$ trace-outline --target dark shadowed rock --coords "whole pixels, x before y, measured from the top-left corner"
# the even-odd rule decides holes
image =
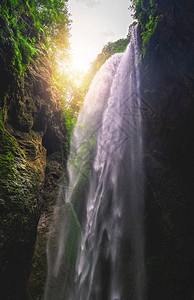
[[[2,79],[1,83],[0,100],[0,111],[1,117],[0,122],[0,238],[0,282],[1,298],[5,300],[21,300],[26,299],[26,286],[30,271],[37,230],[37,225],[43,209],[49,206],[49,203],[54,203],[63,171],[65,166],[65,137],[66,131],[64,118],[61,107],[61,100],[52,81],[51,67],[46,54],[37,61],[33,61],[28,69],[25,78],[17,79],[14,74],[10,74],[8,69],[6,60],[8,56],[4,51],[0,43],[0,74]]]
[[[194,61],[194,44],[193,40],[194,28],[194,13],[192,1],[171,1],[166,2],[156,1],[158,5],[157,10],[158,15],[163,14],[163,18],[158,24],[147,45],[145,57],[142,62],[142,94],[145,146],[145,154],[144,158],[146,175],[146,198],[147,214],[145,219],[146,233],[147,299],[172,300],[192,300],[194,293],[193,283],[194,273],[194,223],[193,219],[194,205],[194,177],[193,173],[194,163],[194,141],[193,137],[194,125],[194,73],[193,69]]]

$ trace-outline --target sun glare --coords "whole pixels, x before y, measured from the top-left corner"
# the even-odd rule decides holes
[[[86,59],[83,57],[73,57],[72,61],[72,65],[73,69],[74,69],[81,72],[86,73],[88,71],[89,67],[89,65],[87,63]]]
[[[64,76],[68,77],[68,79],[72,82],[74,82],[77,86],[81,86],[82,80],[84,76],[88,71],[90,67],[90,62],[95,59],[93,59],[93,54],[88,51],[87,47],[80,47],[76,49],[72,49],[71,55],[71,59],[67,61],[68,60],[58,60],[58,70],[61,75]]]
[[[68,78],[68,81],[73,83],[76,84],[77,88],[82,83],[82,79],[85,73],[81,68],[75,68],[72,61],[70,60],[68,61],[58,60],[58,70],[60,74],[60,76],[64,76],[64,77]]]
[[[87,46],[89,45],[78,45],[78,47],[72,49],[72,67],[76,70],[86,73],[88,70],[90,66],[91,61],[94,60],[92,51],[90,51],[90,47]]]

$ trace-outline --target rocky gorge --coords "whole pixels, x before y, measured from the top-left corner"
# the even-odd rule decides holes
[[[194,74],[193,70],[194,62],[194,44],[193,40],[194,28],[193,18],[194,8],[192,1],[153,1],[150,6],[146,7],[147,1],[141,1],[145,9],[139,17],[144,32],[152,32],[148,40],[144,42],[145,52],[142,67],[142,93],[145,151],[144,156],[146,179],[146,205],[147,213],[145,218],[146,230],[147,299],[193,299],[194,295],[192,285],[193,271],[194,227],[193,217],[194,205],[193,201],[194,189],[193,183],[194,145],[193,133],[194,125]],[[148,14],[153,16],[153,32],[146,23],[146,9]],[[147,24],[151,21],[147,14]]]
[[[52,81],[52,71],[46,54],[39,59],[38,62],[32,62],[27,72],[27,76],[20,80],[9,74],[6,74],[6,62],[3,58],[7,56],[1,49],[1,112],[1,164],[1,176],[0,180],[1,188],[1,223],[0,227],[1,233],[0,261],[1,291],[1,296],[5,299],[25,299],[26,284],[29,276],[32,259],[33,251],[36,239],[37,226],[42,210],[48,206],[48,203],[53,204],[56,198],[57,188],[65,166],[66,156],[66,130],[63,112],[61,108],[60,97]]]
[[[144,146],[143,155],[145,174],[145,231],[146,299],[173,300],[194,300],[193,280],[194,274],[194,223],[193,219],[194,205],[194,177],[193,173],[194,163],[194,141],[193,137],[194,125],[194,5],[192,0],[152,0],[137,1],[136,16],[140,24],[141,48],[141,96]],[[11,55],[8,45],[0,40],[0,197],[0,297],[5,300],[24,300],[28,298],[26,288],[31,269],[32,261],[37,234],[37,227],[41,214],[45,211],[51,213],[66,166],[67,155],[65,118],[61,106],[61,99],[52,79],[52,68],[46,51],[37,59],[32,60],[24,77],[19,78],[10,70],[9,63]],[[38,274],[43,265],[39,265],[37,273],[31,275],[31,289],[35,289],[41,275],[40,291],[44,289],[45,274]],[[41,229],[47,230],[47,216],[39,224]],[[36,293],[31,291],[31,299],[42,299]],[[38,248],[41,253],[45,260],[45,250]],[[38,243],[42,243],[42,236],[38,236]]]

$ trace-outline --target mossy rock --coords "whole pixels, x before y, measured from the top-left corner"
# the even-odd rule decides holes
[[[63,197],[59,196],[58,202],[56,206],[53,220],[48,237],[47,254],[48,252],[48,269],[47,282],[45,291],[45,295],[49,295],[49,299],[56,299],[59,295],[63,295],[64,299],[69,299],[69,294],[73,290],[74,286],[74,281],[76,261],[79,250],[80,249],[81,233],[80,223],[79,222],[77,216],[71,203],[62,203]]]
[[[25,156],[19,147],[15,138],[6,131],[2,121],[0,121],[0,209],[0,281],[1,295],[3,299],[25,299],[25,285],[29,274],[32,254],[36,236],[36,228],[39,216],[40,207],[39,198],[39,175],[36,170],[29,166]]]

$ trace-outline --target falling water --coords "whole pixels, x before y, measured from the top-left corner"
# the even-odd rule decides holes
[[[48,245],[48,276],[44,300],[144,300],[144,282],[145,278],[144,261],[144,240],[143,219],[144,215],[143,182],[142,148],[141,107],[139,93],[140,87],[138,41],[137,34],[139,28],[135,27],[130,44],[124,54],[116,54],[109,59],[100,70],[93,81],[78,119],[71,143],[71,153],[68,164],[69,180],[69,186],[65,193],[62,186],[58,199],[53,226]]]

